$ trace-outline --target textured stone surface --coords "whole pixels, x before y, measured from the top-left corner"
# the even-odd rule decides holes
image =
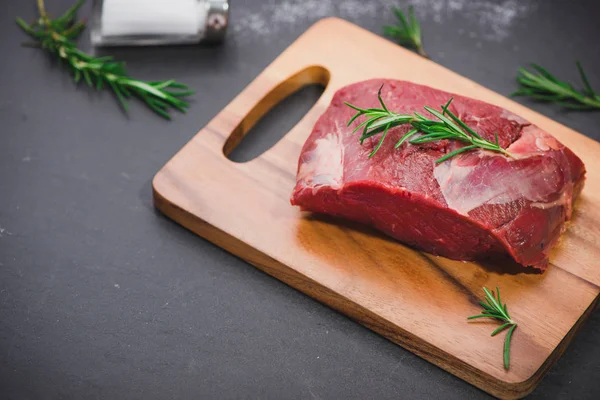
[[[304,1],[232,1],[232,27],[224,46],[141,49],[114,49],[109,52],[128,62],[130,74],[147,79],[177,78],[199,91],[189,113],[167,123],[133,102],[130,117],[123,116],[109,93],[96,94],[84,88],[75,89],[67,75],[39,51],[18,46],[24,38],[12,21],[15,16],[34,19],[34,1],[6,0],[0,14],[0,88],[0,120],[3,129],[0,138],[0,392],[3,398],[128,398],[132,399],[201,398],[331,399],[338,398],[488,398],[482,392],[290,288],[183,229],[155,212],[151,203],[150,180],[160,167],[272,60],[320,16],[337,14],[375,32],[394,18],[386,9],[393,3],[404,7],[408,2]],[[563,78],[578,79],[573,61],[580,58],[595,86],[600,87],[600,56],[591,38],[600,37],[597,2],[453,1],[415,0],[422,19],[426,49],[435,61],[507,96],[514,90],[515,69],[530,62],[541,63]],[[531,398],[600,398],[596,372],[600,367],[600,314],[595,313]],[[523,99],[529,106],[597,140],[600,113],[565,112],[551,105],[535,104]],[[68,0],[47,0],[48,7],[57,14],[72,2]],[[277,120],[269,119],[261,128],[278,132]],[[263,146],[267,136],[256,138],[254,145]],[[90,3],[81,14],[89,15]]]

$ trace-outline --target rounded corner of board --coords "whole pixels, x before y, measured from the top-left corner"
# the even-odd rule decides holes
[[[153,204],[156,208],[161,209],[161,205],[168,201],[164,195],[165,190],[164,186],[165,180],[164,173],[165,175],[164,168],[157,172],[153,178],[151,183]]]
[[[507,399],[521,399],[533,392],[540,382],[545,374],[540,372],[542,368],[541,366],[540,368],[526,377],[518,380],[502,381],[502,390],[498,393],[492,393],[496,391],[488,391],[491,393],[500,398]]]

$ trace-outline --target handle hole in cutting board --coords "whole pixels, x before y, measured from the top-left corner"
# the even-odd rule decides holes
[[[299,72],[277,85],[258,102],[235,129],[227,140],[223,148],[223,153],[232,161],[240,163],[251,161],[261,155],[272,147],[288,133],[317,102],[326,88],[330,77],[329,71],[321,66],[311,66]]]

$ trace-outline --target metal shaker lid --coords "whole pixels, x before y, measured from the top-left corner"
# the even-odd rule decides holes
[[[208,42],[219,42],[223,41],[228,26],[229,14],[229,0],[206,0],[206,5],[207,9],[206,20],[205,35],[204,40]]]

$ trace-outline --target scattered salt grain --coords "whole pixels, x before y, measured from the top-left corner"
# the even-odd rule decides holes
[[[273,0],[265,2],[257,11],[242,3],[234,5],[235,21],[231,21],[234,40],[238,41],[251,40],[249,33],[260,36],[275,36],[284,31],[302,28],[324,17],[337,16],[359,24],[361,18],[367,17],[384,19],[385,14],[395,6],[405,11],[410,4],[414,6],[415,13],[421,21],[443,23],[447,20],[455,20],[459,17],[463,18],[482,33],[479,38],[490,41],[502,41],[510,35],[511,29],[517,19],[525,17],[535,10],[536,5],[530,0],[507,0],[495,1],[473,0],[413,0],[404,4],[397,0],[382,0],[375,2],[368,2],[357,0],[288,0],[278,1]],[[458,28],[458,34],[464,34],[463,28]]]

